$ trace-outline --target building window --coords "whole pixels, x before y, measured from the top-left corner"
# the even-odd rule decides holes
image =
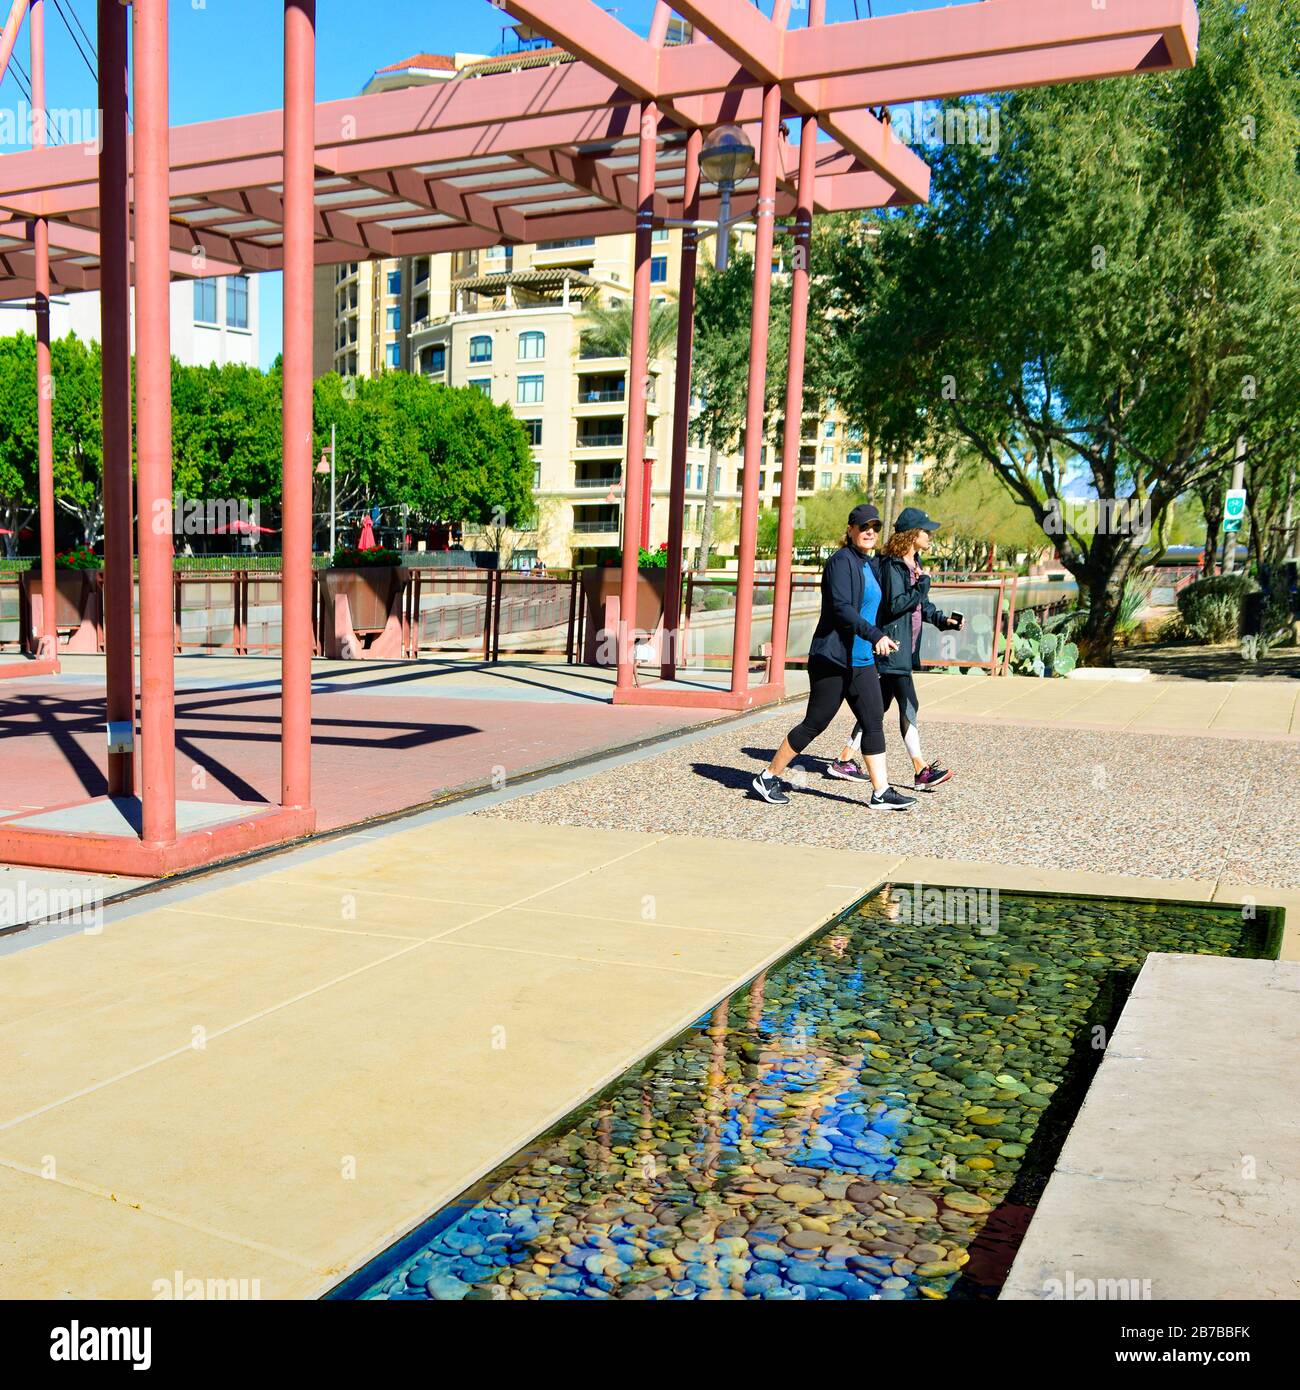
[[[698,491],[704,488],[704,464],[697,464],[695,471],[695,489]]]
[[[446,366],[446,349],[444,345],[438,344],[425,349],[423,355],[423,371],[427,374],[444,375]]]
[[[400,307],[390,307],[387,311],[387,326],[390,331],[399,332],[401,328],[401,311]]]
[[[825,438],[834,438],[836,431],[836,422],[832,420],[825,421]]]
[[[834,450],[833,446],[825,446],[823,449],[823,464],[829,466],[833,464],[834,460]]]
[[[851,491],[858,491],[861,486],[861,478],[859,474],[855,473],[850,473],[844,475],[844,483],[846,488]]]
[[[832,481],[832,474],[829,472],[822,472],[820,476],[820,487],[823,489],[830,489]]]
[[[860,466],[862,461],[862,450],[849,450],[846,455],[846,460],[849,465]]]
[[[545,357],[545,333],[540,331],[529,331],[520,334],[518,354],[520,360],[539,360]]]
[[[194,319],[197,324],[217,324],[217,287],[215,279],[201,279],[194,282]]]
[[[847,429],[847,438],[851,441],[860,441],[862,438],[862,428],[859,426],[849,426]]]
[[[517,386],[517,402],[521,404],[532,404],[541,403],[544,398],[544,377],[538,376],[519,376]]]
[[[248,329],[248,314],[249,280],[245,275],[229,276],[226,283],[226,322],[228,327]]]
[[[479,378],[477,379],[470,379],[467,383],[470,389],[476,390],[481,394],[491,400],[491,378]]]
[[[651,257],[651,283],[666,283],[668,278],[668,260],[666,256]]]
[[[491,337],[487,335],[476,335],[470,339],[469,350],[470,361],[474,363],[491,362],[493,355],[493,346]]]
[[[525,419],[520,422],[528,434],[530,446],[539,447],[543,441],[543,423],[541,419]]]
[[[722,487],[722,465],[716,465],[714,471],[714,489],[715,493],[721,491]]]
[[[389,295],[399,295],[401,292],[401,273],[400,268],[388,272],[387,281]]]
[[[669,228],[658,228],[653,230],[652,239],[655,242],[665,242],[669,240]]]
[[[387,365],[392,368],[396,368],[400,366],[400,354],[401,346],[399,342],[395,342],[387,345],[386,355]]]

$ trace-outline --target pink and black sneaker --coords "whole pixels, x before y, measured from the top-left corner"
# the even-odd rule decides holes
[[[830,778],[865,783],[869,783],[870,779],[865,770],[857,763],[852,761],[832,761],[826,765],[825,775]]]
[[[943,768],[935,761],[919,772],[914,774],[914,790],[932,791],[936,787],[950,779],[952,775],[951,771]]]

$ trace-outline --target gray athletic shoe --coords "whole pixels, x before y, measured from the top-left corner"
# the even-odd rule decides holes
[[[780,805],[789,804],[789,797],[785,792],[781,781],[765,770],[752,779],[751,785],[759,797],[770,804]]]
[[[892,787],[888,787],[882,792],[873,792],[868,804],[873,809],[892,811],[904,811],[909,809],[915,804],[916,798],[902,795],[895,791]]]

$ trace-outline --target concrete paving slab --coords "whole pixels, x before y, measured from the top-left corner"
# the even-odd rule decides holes
[[[304,1263],[260,1243],[250,1244],[197,1226],[176,1214],[114,1199],[116,1195],[64,1181],[56,1164],[29,1172],[0,1164],[0,1210],[23,1213],[23,1239],[0,1244],[0,1282],[10,1299],[148,1299],[185,1296],[176,1292],[178,1277],[183,1292],[186,1280],[202,1279],[205,1298],[285,1298],[305,1274]]]
[[[190,917],[171,911],[144,914],[92,936],[78,935],[5,958],[0,966],[5,1006],[0,1031],[0,1049],[13,1062],[0,1086],[0,1150],[5,1131],[36,1110],[65,1103],[66,1098],[107,1086],[141,1068],[151,1067],[176,1054],[218,1046],[225,1031],[313,990],[323,988],[408,947],[408,941],[334,933],[326,934],[262,922]]]
[[[138,797],[103,797],[95,800],[18,818],[12,823],[20,827],[56,830],[70,833],[93,834],[138,838],[141,834],[142,806]],[[259,813],[269,809],[266,803],[255,804],[184,801],[178,800],[176,804],[176,823],[179,834],[241,819],[252,813]]]
[[[1015,1300],[1093,1297],[1145,1299],[1300,1299],[1300,1120],[1287,1100],[1295,1096],[1300,1042],[1300,963],[1154,954],[1148,956],[1024,1239],[1000,1297]]]
[[[890,856],[824,850],[801,846],[773,846],[668,836],[596,871],[534,898],[529,906],[541,911],[630,922],[653,921],[672,926],[712,929],[723,923],[757,935],[788,935],[790,920],[810,914],[826,920],[884,878],[893,860]],[[727,844],[725,854],[719,854],[719,843]]]

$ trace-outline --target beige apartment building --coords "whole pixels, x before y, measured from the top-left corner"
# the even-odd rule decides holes
[[[583,338],[592,307],[630,303],[634,268],[634,236],[627,234],[321,267],[317,270],[315,371],[367,376],[391,369],[415,372],[446,385],[476,389],[512,409],[529,433],[534,459],[535,530],[514,536],[512,563],[526,566],[539,559],[551,567],[594,563],[621,544],[621,489],[627,425],[627,355],[597,356]],[[862,443],[834,403],[808,403],[801,446],[799,494],[867,484],[869,463]],[[651,476],[650,546],[666,542],[675,381],[672,348],[651,362],[645,457]],[[566,60],[550,48],[534,47],[500,57],[419,55],[377,73],[365,90],[462,79],[478,71]],[[743,471],[738,453],[720,457],[715,485],[715,540],[723,555],[732,552]],[[656,302],[675,300],[680,276],[681,232],[662,228],[654,233],[651,268],[652,296]],[[687,449],[685,535],[688,548],[698,545],[705,502],[708,452],[691,442]],[[758,486],[765,507],[779,501],[780,444],[774,437],[764,446]],[[893,468],[907,490],[925,474],[923,462]],[[466,544],[486,546],[467,527]],[[702,261],[712,256],[712,241],[703,242]]]

